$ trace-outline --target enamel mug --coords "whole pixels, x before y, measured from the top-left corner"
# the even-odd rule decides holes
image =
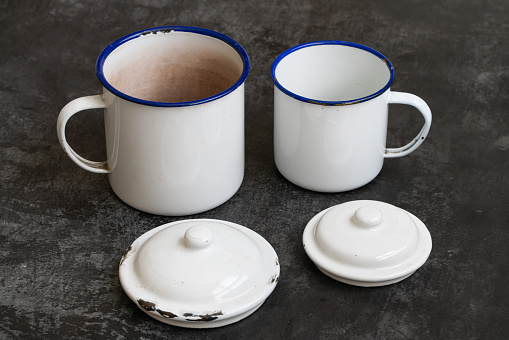
[[[276,166],[283,176],[291,182],[306,189],[322,192],[343,192],[363,186],[375,178],[381,170],[385,158],[403,157],[418,148],[426,137],[430,128],[432,117],[429,107],[423,100],[412,94],[389,91],[394,75],[393,67],[389,60],[380,53],[366,46],[342,41],[319,41],[299,45],[284,52],[276,58],[271,69],[274,86],[274,153]],[[386,148],[386,141],[388,118],[388,104],[406,104],[416,107],[424,118],[424,125],[418,135],[408,144],[399,148]]]
[[[217,207],[232,197],[241,185],[244,174],[244,84],[250,69],[249,57],[240,45],[225,35],[205,29],[181,26],[169,26],[149,29],[130,34],[117,40],[105,48],[98,58],[96,72],[103,87],[103,94],[79,98],[72,101],[63,108],[58,118],[57,129],[60,144],[71,159],[82,168],[91,172],[108,174],[111,187],[118,197],[132,207],[153,214],[177,216],[199,213]],[[104,114],[107,160],[103,162],[90,161],[81,157],[68,144],[65,137],[65,125],[76,112],[104,107]]]

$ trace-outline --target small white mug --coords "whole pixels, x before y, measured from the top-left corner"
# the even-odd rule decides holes
[[[216,32],[200,28],[180,26],[168,26],[148,29],[130,34],[117,40],[105,48],[98,58],[95,72],[103,86],[103,94],[75,99],[63,108],[58,118],[57,131],[60,144],[71,159],[82,168],[89,171],[108,174],[111,187],[119,198],[134,208],[154,214],[177,216],[199,213],[217,207],[232,197],[241,185],[244,174],[244,84],[250,69],[250,61],[244,49],[231,38]],[[104,108],[107,161],[94,163],[79,156],[68,144],[65,137],[65,127],[69,118],[81,110]]]
[[[423,100],[412,94],[389,91],[395,73],[389,60],[377,51],[359,44],[341,41],[317,41],[296,46],[280,54],[273,63],[271,71],[274,84],[274,153],[276,166],[283,176],[296,185],[311,190],[322,192],[343,192],[363,186],[375,178],[382,169],[384,158],[403,157],[419,147],[427,135],[430,128],[432,117],[429,107]],[[405,104],[416,107],[424,118],[424,125],[418,135],[408,144],[399,148],[386,148],[386,141],[388,118],[388,107],[390,103]]]

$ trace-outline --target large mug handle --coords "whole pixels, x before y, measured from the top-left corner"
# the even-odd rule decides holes
[[[413,106],[418,109],[424,118],[424,124],[421,130],[415,138],[411,142],[404,146],[399,148],[387,148],[385,151],[384,158],[394,158],[408,155],[420,146],[428,134],[432,120],[432,115],[429,106],[419,97],[409,93],[397,92],[391,92],[388,104],[404,104]]]
[[[59,141],[63,149],[67,154],[77,165],[86,170],[96,173],[109,173],[110,171],[107,162],[95,162],[85,159],[77,154],[69,145],[66,140],[65,133],[65,128],[68,120],[75,114],[81,111],[92,109],[105,108],[106,106],[103,95],[94,95],[92,96],[88,96],[75,99],[68,103],[61,111],[58,117],[57,124],[57,132]]]

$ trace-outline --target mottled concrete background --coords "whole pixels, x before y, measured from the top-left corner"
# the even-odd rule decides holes
[[[60,338],[67,339],[185,338],[190,339],[325,339],[329,338],[496,339],[509,338],[509,216],[508,209],[509,111],[509,2],[504,0],[482,1],[408,1],[340,1],[302,0],[290,1],[120,0],[112,1],[36,0],[2,0],[0,10],[0,339]],[[122,203],[109,188],[107,176],[89,173],[76,166],[63,152],[56,137],[56,119],[61,108],[73,98],[102,91],[94,71],[96,58],[105,45],[121,36],[140,29],[164,25],[192,25],[219,31],[237,40],[249,52],[253,67],[246,84],[246,174],[242,187],[232,199],[217,209],[191,217],[223,219],[247,226],[268,239],[280,257],[282,280],[258,312],[240,322],[223,328],[208,330],[190,330],[165,325],[146,316],[124,294],[117,276],[118,263],[125,248],[139,235],[161,224],[178,220],[139,212]],[[435,116],[429,137],[418,151],[404,158],[387,160],[379,177],[364,188],[341,194],[321,194],[304,190],[287,182],[274,167],[272,147],[273,105],[270,66],[276,55],[295,44],[324,39],[348,40],[371,46],[386,55],[397,68],[393,90],[415,93],[427,101]],[[329,206],[356,199],[373,199],[389,202],[412,212],[425,222],[433,237],[433,250],[427,263],[409,279],[392,286],[368,289],[341,284],[321,274],[302,250],[301,234],[310,217]],[[68,140],[75,150],[91,160],[105,159],[104,131],[101,110],[76,115],[68,124]],[[406,144],[420,129],[421,119],[413,109],[396,105],[391,108],[388,147]]]

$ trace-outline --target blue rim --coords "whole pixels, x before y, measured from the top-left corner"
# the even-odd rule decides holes
[[[364,102],[379,96],[388,89],[389,89],[393,81],[394,75],[394,69],[391,63],[384,55],[373,49],[360,44],[350,42],[333,40],[327,40],[323,41],[318,41],[301,44],[291,48],[280,54],[273,63],[271,69],[272,81],[276,87],[289,96],[301,101],[314,104],[335,106],[340,105],[346,105]],[[303,48],[311,47],[319,45],[343,45],[364,50],[376,56],[386,63],[390,73],[390,79],[384,87],[376,92],[367,96],[356,99],[341,101],[325,101],[304,97],[290,91],[280,84],[275,75],[276,69],[280,62],[287,56],[294,52]]]
[[[101,53],[98,58],[96,65],[96,74],[99,80],[104,87],[117,96],[129,101],[144,105],[160,107],[181,107],[201,104],[218,99],[232,92],[245,82],[250,70],[250,61],[247,53],[242,46],[232,39],[224,35],[214,31],[202,28],[185,26],[162,26],[138,31],[120,38],[107,46]],[[239,79],[229,88],[215,95],[197,100],[182,102],[161,102],[144,100],[130,96],[114,88],[106,79],[103,72],[103,67],[106,59],[113,51],[123,44],[140,36],[160,32],[164,33],[173,31],[180,32],[189,32],[209,36],[220,40],[226,43],[234,49],[238,53],[242,60],[243,64],[243,71]]]

